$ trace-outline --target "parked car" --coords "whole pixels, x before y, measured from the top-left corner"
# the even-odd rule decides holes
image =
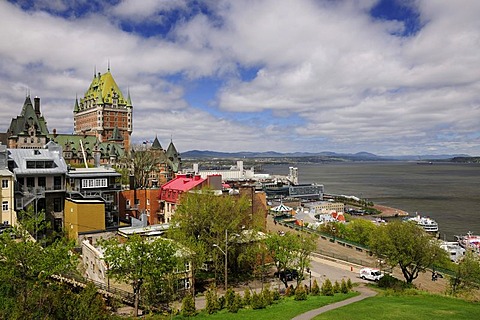
[[[360,278],[368,280],[377,281],[381,279],[384,275],[378,269],[366,268],[362,268],[359,273]]]
[[[294,269],[286,269],[279,272],[275,272],[274,275],[274,277],[279,278],[283,281],[291,281],[298,278],[298,271]]]

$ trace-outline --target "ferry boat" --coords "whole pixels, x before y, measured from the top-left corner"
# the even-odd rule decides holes
[[[444,249],[449,255],[451,261],[454,262],[458,262],[465,254],[465,249],[461,246],[460,246],[458,242],[441,241],[440,246],[440,248]]]
[[[460,245],[461,246],[466,249],[471,249],[478,254],[480,254],[480,236],[478,235],[474,235],[470,232],[468,232],[467,235],[461,236],[455,236],[457,239],[457,241]]]
[[[411,221],[416,222],[418,226],[422,227],[426,232],[431,233],[438,233],[439,229],[438,223],[434,220],[428,217],[423,217],[418,214],[414,217],[405,218],[405,221]]]

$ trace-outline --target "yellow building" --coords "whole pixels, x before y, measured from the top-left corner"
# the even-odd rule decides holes
[[[0,169],[0,178],[1,182],[0,187],[0,201],[2,205],[1,218],[0,223],[6,224],[14,226],[16,223],[16,213],[14,210],[14,177],[13,173],[6,169]]]
[[[65,199],[65,229],[68,233],[69,238],[73,239],[77,239],[79,234],[88,232],[105,230],[105,204],[103,201],[96,199]]]

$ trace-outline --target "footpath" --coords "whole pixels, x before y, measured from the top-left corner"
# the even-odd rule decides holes
[[[360,292],[360,295],[335,303],[324,306],[320,308],[308,311],[293,318],[292,320],[309,320],[322,313],[338,308],[360,301],[367,298],[375,296],[378,293],[371,289],[370,289],[363,284],[355,289],[356,291]]]

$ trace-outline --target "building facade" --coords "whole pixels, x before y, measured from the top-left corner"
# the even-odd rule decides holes
[[[16,178],[15,189],[15,211],[27,210],[29,206],[33,206],[35,214],[45,211],[45,220],[50,221],[55,230],[60,231],[63,225],[63,211],[65,192],[65,175],[67,171],[67,166],[62,156],[61,148],[53,142],[49,142],[43,149],[9,149],[8,169],[13,173]]]
[[[90,135],[94,136],[101,142],[113,141],[122,143],[125,151],[130,149],[130,138],[133,131],[133,108],[129,92],[126,99],[115,81],[109,69],[106,73],[94,75],[93,79],[88,89],[80,100],[76,99],[74,109],[74,133],[77,135]]]
[[[79,234],[83,232],[98,231],[118,227],[120,223],[120,218],[118,208],[119,195],[121,188],[121,174],[117,173],[114,169],[103,167],[97,167],[93,168],[82,168],[72,169],[67,172],[66,197],[66,201],[70,201],[72,206],[78,206],[77,212],[80,216],[84,211],[81,207],[82,203],[87,207],[91,206],[99,201],[102,203],[102,210],[95,210],[95,216],[90,218],[96,221],[94,225],[87,225],[87,229],[78,231]],[[66,229],[73,227],[65,225]],[[79,226],[84,223],[76,222]],[[83,219],[79,216],[77,219]]]
[[[0,187],[0,201],[2,205],[1,218],[0,224],[14,226],[16,223],[16,213],[14,209],[14,176],[12,172],[8,170],[8,153],[7,149],[5,145],[0,145],[0,178],[1,182]]]
[[[29,95],[27,96],[21,111],[20,115],[12,119],[10,126],[6,133],[8,144],[8,148],[29,149],[42,149],[47,142],[48,131],[47,124],[40,110],[40,98],[36,97],[34,99],[34,103],[33,105]]]

